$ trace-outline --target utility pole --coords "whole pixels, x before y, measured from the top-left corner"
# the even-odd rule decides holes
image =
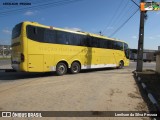
[[[139,36],[138,47],[137,60],[137,64],[136,71],[138,72],[142,72],[143,68],[143,53],[144,39],[144,23],[145,15],[145,11],[141,11],[140,14],[140,21]],[[144,2],[144,0],[141,0],[141,2]]]

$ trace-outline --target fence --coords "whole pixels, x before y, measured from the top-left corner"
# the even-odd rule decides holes
[[[0,58],[7,58],[11,57],[11,46],[9,45],[0,45]]]

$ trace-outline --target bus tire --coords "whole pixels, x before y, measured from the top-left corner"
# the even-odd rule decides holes
[[[120,60],[118,68],[121,69],[124,67],[124,63],[125,62],[121,61]]]
[[[77,62],[73,62],[71,65],[70,71],[72,74],[76,74],[80,72],[81,68],[79,63]]]
[[[67,73],[67,67],[65,63],[61,62],[57,64],[56,68],[56,72],[58,76],[61,76]]]

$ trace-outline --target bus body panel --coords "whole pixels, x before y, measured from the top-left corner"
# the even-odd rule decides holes
[[[54,62],[55,60],[54,61],[55,57],[54,59],[54,54],[44,54],[44,70],[42,71],[46,72],[51,71],[55,71],[56,70]]]
[[[81,65],[81,69],[99,68],[110,67],[117,67],[119,66],[119,62],[122,61],[124,62],[124,66],[128,66],[129,64],[129,60],[130,59],[126,58],[125,51],[121,50],[109,49],[90,47],[82,46],[77,46],[65,44],[56,44],[50,43],[40,42],[27,38],[27,32],[26,27],[29,25],[37,26],[39,27],[48,28],[49,30],[49,27],[45,26],[35,23],[27,22],[23,22],[20,36],[12,40],[12,44],[19,42],[21,44],[20,45],[12,47],[12,64],[13,68],[19,71],[36,72],[43,72],[56,71],[56,65],[61,61],[66,62],[69,69],[74,61],[78,61]],[[21,55],[25,56],[24,57],[24,61],[21,61],[22,57]],[[123,49],[125,49],[124,42],[122,42],[123,44]],[[59,30],[58,28],[55,29]],[[14,64],[17,63],[19,64]]]
[[[30,54],[28,56],[28,71],[33,72],[43,72],[44,71],[43,68],[44,63],[43,56],[44,55]]]

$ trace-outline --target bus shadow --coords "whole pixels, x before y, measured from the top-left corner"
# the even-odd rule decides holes
[[[139,82],[135,74],[133,73],[134,74],[133,77],[134,78],[136,83],[138,87],[138,89],[142,98],[146,104],[149,112],[153,111],[157,111],[153,104],[152,104],[147,95],[148,94],[143,88],[141,84],[141,82]],[[147,76],[147,79],[151,77],[146,75],[141,75],[141,78],[143,78]],[[140,108],[137,110],[142,111]],[[140,106],[143,107],[143,106],[144,105]],[[139,76],[139,75],[138,74],[138,76]],[[143,108],[142,107],[142,109],[143,109]]]
[[[93,72],[104,71],[108,70],[107,71],[111,70],[115,70],[117,68],[97,68],[93,69],[81,70],[81,73],[88,73]]]
[[[56,72],[51,72],[39,73],[23,72],[17,72],[10,71],[6,72],[0,72],[0,81],[9,80],[20,80],[27,79],[36,78],[51,77],[60,77],[62,76],[57,76]],[[81,70],[81,72],[79,74],[98,72],[99,71],[113,70],[116,68],[98,68],[100,69],[95,69]],[[68,73],[65,75],[74,75],[72,74]]]
[[[51,76],[55,76],[55,74],[50,72],[44,73],[34,73],[20,72],[1,72],[0,75],[0,81],[3,80],[20,80],[25,79],[36,78],[47,77]]]

